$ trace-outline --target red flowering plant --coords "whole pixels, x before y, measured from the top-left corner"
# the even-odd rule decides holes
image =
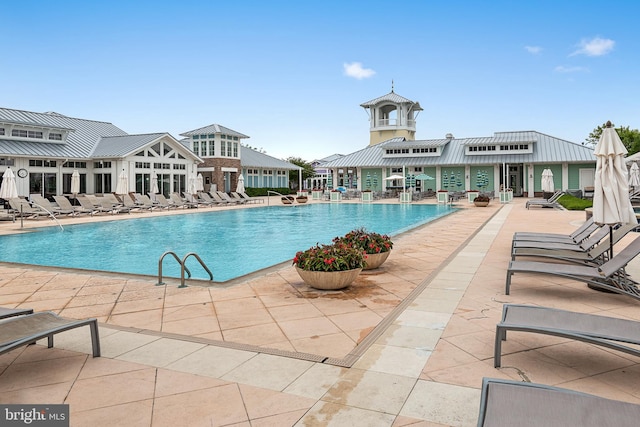
[[[363,268],[365,264],[363,252],[358,248],[342,242],[338,242],[331,245],[322,245],[318,244],[304,251],[297,252],[292,263],[302,270],[313,271],[320,271],[329,272],[350,270],[358,268]]]
[[[388,235],[367,231],[364,227],[350,231],[344,237],[337,237],[332,240],[335,243],[341,242],[361,249],[366,254],[374,254],[391,251],[393,244],[391,239]]]

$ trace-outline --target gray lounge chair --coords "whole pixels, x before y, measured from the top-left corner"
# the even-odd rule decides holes
[[[0,307],[0,319],[4,319],[12,317],[19,316],[27,314],[31,314],[33,313],[33,309],[14,309],[2,307]]]
[[[242,204],[246,204],[247,202],[247,200],[243,198],[236,192],[231,192],[230,195],[231,199],[236,201],[237,203]]]
[[[79,214],[86,214],[93,215],[93,208],[89,209],[85,209],[84,207],[80,206],[73,206],[68,199],[64,196],[53,196],[56,202],[62,209],[69,210],[73,210],[73,215],[75,216]]]
[[[640,237],[636,237],[631,243],[612,258],[599,266],[578,265],[527,261],[510,261],[506,277],[505,293],[509,296],[512,277],[514,273],[531,273],[555,275],[587,283],[590,287],[627,295],[640,300],[640,292],[635,281],[626,273],[625,268],[628,263],[640,253]]]
[[[216,193],[218,194],[220,198],[230,204],[238,204],[241,203],[237,200],[232,199],[227,193],[218,190]]]
[[[100,205],[100,204],[96,205],[85,195],[76,195],[76,199],[80,204],[81,207],[86,211],[91,211],[91,215],[103,213],[112,213],[113,209],[107,208]]]
[[[174,203],[166,198],[163,194],[155,194],[155,199],[158,204],[161,208],[168,209],[177,208],[178,206]]]
[[[20,198],[12,198],[8,200],[13,213],[18,217],[21,217],[29,219],[37,219],[41,217],[53,217],[56,215],[54,213],[50,213],[42,209],[32,207],[27,200]]]
[[[45,210],[53,213],[57,215],[74,215],[74,209],[66,209],[59,206],[55,206],[46,198],[39,194],[31,194],[30,197],[31,202],[36,205],[36,206]]]
[[[563,194],[564,196],[564,191],[557,191],[548,199],[531,199],[526,202],[526,207],[528,210],[531,206],[548,207],[559,207],[557,201]]]
[[[202,206],[207,207],[211,207],[213,204],[202,199],[201,199],[194,195],[187,192],[184,192],[183,194],[186,201],[190,203],[199,207]]]
[[[202,192],[198,193],[199,198],[204,202],[209,204],[210,206],[223,205],[227,204],[226,202],[220,201],[214,199],[206,192]]]
[[[523,240],[528,240],[539,241],[541,240],[548,241],[574,243],[579,243],[588,237],[600,227],[593,220],[593,216],[590,219],[586,221],[577,229],[573,232],[567,235],[566,234],[548,233],[524,232],[515,232],[512,241]]]
[[[640,405],[608,399],[597,396],[562,388],[527,382],[488,378],[483,378],[478,423],[478,427],[538,427],[542,426],[565,427],[601,427],[605,426],[628,427],[637,426],[640,418]]]
[[[55,334],[79,327],[89,325],[91,333],[93,357],[100,357],[100,346],[97,319],[76,320],[63,318],[58,316],[52,312],[41,312],[33,314],[28,314],[11,318],[0,322],[0,355],[19,347],[28,345],[46,337],[48,340],[48,348],[53,347],[54,342],[53,338]]]
[[[609,251],[612,244],[616,244],[626,235],[638,226],[634,224],[628,224],[619,227],[618,229],[614,230],[610,239],[601,239],[597,245],[583,251],[578,250],[574,247],[567,249],[566,245],[551,243],[537,247],[512,247],[512,260],[519,256],[534,257],[543,257],[578,263],[602,264],[608,259]]]
[[[568,311],[538,306],[511,304],[504,304],[501,322],[497,324],[496,331],[494,353],[494,367],[501,367],[501,347],[507,336],[507,331],[531,332],[569,338],[640,356],[640,348],[623,345],[627,343],[640,345],[640,322],[629,320]]]
[[[197,208],[198,206],[199,205],[183,200],[177,192],[174,192],[170,194],[170,198],[171,202],[175,204],[177,207],[186,208]]]
[[[216,192],[211,191],[209,194],[213,200],[215,200],[218,204],[223,205],[228,205],[235,204],[237,203],[226,200],[223,200],[220,195]]]
[[[522,248],[560,249],[578,251],[582,252],[590,250],[604,240],[609,240],[610,231],[610,227],[601,227],[586,239],[579,243],[567,242],[559,242],[540,240],[541,241],[527,240],[520,240],[512,241],[512,255],[515,249]]]
[[[248,195],[244,192],[238,192],[239,195],[246,200],[247,200],[248,203],[264,203],[264,198],[256,197],[252,197]]]

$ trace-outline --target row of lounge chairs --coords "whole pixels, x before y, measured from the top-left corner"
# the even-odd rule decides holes
[[[625,266],[640,253],[640,236],[634,239],[613,257],[608,253],[611,246],[635,229],[636,225],[622,225],[612,233],[608,226],[600,227],[590,219],[571,234],[536,233],[520,232],[513,234],[511,259],[507,272],[505,293],[510,294],[511,276],[516,273],[533,273],[560,276],[583,282],[596,289],[623,294],[640,299],[637,283],[626,273]],[[617,401],[575,391],[541,384],[490,378],[483,379],[478,426],[537,426],[541,425],[566,426],[636,426],[640,417],[640,405]],[[506,340],[508,331],[535,333],[572,339],[634,355],[640,357],[640,322],[630,320],[529,305],[504,304],[501,321],[496,325],[494,352],[494,367],[501,367],[502,342]],[[555,262],[523,261],[515,258],[522,257],[544,257]]]

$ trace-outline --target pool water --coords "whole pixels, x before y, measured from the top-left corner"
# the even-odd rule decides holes
[[[395,235],[450,213],[456,209],[442,205],[383,204],[312,204],[296,206],[277,206],[219,211],[207,210],[200,213],[146,218],[132,214],[132,219],[85,224],[65,225],[63,231],[57,226],[38,228],[35,232],[17,235],[0,236],[0,261],[40,265],[151,275],[158,276],[158,259],[165,251],[174,251],[180,259],[190,252],[196,252],[212,272],[216,282],[224,282],[292,259],[297,251],[306,249],[318,243],[331,243],[332,238],[346,234],[350,230],[361,227],[383,234]],[[172,256],[166,256],[163,265],[163,276],[180,277],[179,265]],[[186,264],[193,278],[208,279],[208,275],[194,257],[189,257]]]

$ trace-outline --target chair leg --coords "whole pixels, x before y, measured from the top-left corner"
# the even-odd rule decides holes
[[[513,274],[513,272],[509,270],[508,269],[506,277],[505,294],[508,295],[510,294],[511,277]]]
[[[93,357],[100,357],[101,354],[98,327],[97,320],[98,319],[94,319],[90,324],[90,325],[92,344]]]
[[[504,330],[497,324],[496,329],[494,352],[494,367],[497,368],[501,366],[501,349],[502,339],[506,340],[506,334]]]

